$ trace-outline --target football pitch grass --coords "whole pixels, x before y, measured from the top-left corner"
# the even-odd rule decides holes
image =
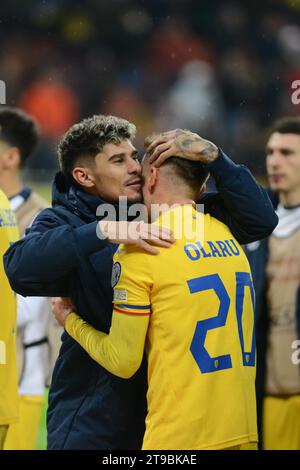
[[[47,447],[47,437],[46,422],[46,418],[48,402],[48,388],[45,393],[45,404],[43,408],[41,417],[39,430],[38,434],[37,445],[36,449],[39,450],[45,450]]]

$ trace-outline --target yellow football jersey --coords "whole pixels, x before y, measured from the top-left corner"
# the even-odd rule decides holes
[[[18,420],[18,400],[17,377],[16,348],[16,297],[10,286],[4,270],[3,261],[3,256],[10,244],[19,238],[17,226],[14,214],[5,195],[0,190],[0,254],[1,258],[0,267],[0,360],[0,425],[10,424]]]
[[[173,230],[179,227],[196,226],[198,233],[187,238],[185,231],[171,248],[161,248],[158,256],[148,254],[128,245],[121,245],[115,256],[113,273],[114,293],[114,308],[116,312],[133,315],[146,315],[151,312],[146,341],[146,349],[148,360],[148,409],[143,449],[219,449],[257,441],[255,378],[254,292],[249,265],[243,250],[225,225],[209,215],[198,212],[190,205],[183,205],[171,210],[169,225]],[[168,225],[165,214],[157,222],[164,226]]]

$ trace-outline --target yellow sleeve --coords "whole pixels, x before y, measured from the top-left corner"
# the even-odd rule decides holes
[[[66,330],[87,352],[92,358],[110,372],[123,378],[129,378],[138,370],[143,357],[145,342],[151,312],[150,293],[152,285],[151,268],[147,255],[133,249],[123,249],[115,258],[112,276],[112,283],[115,293],[111,327],[108,335],[97,330],[84,321],[77,315],[73,313],[67,317]]]
[[[113,374],[123,378],[131,378],[140,366],[143,356],[145,341],[149,320],[149,315],[138,316],[128,315],[124,315],[113,310],[112,322],[109,334],[106,334],[97,330],[83,320],[77,314],[72,313],[67,317],[66,324],[66,330],[86,351],[94,360]]]

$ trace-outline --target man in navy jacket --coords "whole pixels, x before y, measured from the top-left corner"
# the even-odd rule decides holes
[[[105,232],[105,225],[101,224],[100,229],[109,239],[101,241],[95,233],[99,223],[96,214],[97,207],[104,202],[113,203],[118,214],[118,196],[127,196],[130,202],[139,201],[141,189],[141,170],[136,158],[136,151],[131,142],[134,136],[135,127],[123,119],[107,116],[95,116],[75,125],[66,133],[59,147],[60,164],[62,172],[58,173],[53,184],[53,207],[40,213],[25,237],[10,248],[5,257],[5,268],[13,289],[23,295],[37,295],[70,297],[85,320],[101,331],[109,331],[111,316],[112,293],[111,282],[112,258],[118,241]],[[143,439],[146,399],[146,369],[144,363],[132,379],[124,380],[113,376],[93,361],[73,339],[64,333],[60,352],[54,371],[49,397],[48,420],[48,449],[139,449]],[[227,224],[240,243],[248,243],[268,236],[277,224],[277,218],[266,192],[256,182],[247,168],[235,164],[213,144],[198,137],[198,141],[187,158],[197,159],[208,166],[209,171],[215,179],[218,193],[204,195],[201,199],[207,212]],[[167,137],[174,143],[178,137],[177,132]]]

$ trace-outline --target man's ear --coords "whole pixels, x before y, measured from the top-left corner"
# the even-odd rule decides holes
[[[76,182],[81,186],[87,188],[94,188],[94,180],[93,176],[89,172],[88,168],[84,167],[78,167],[80,166],[73,168],[72,175],[73,177]]]
[[[6,150],[5,154],[4,163],[4,167],[9,170],[19,168],[21,163],[21,157],[19,149],[16,147],[10,147]]]
[[[148,186],[149,192],[153,193],[153,192],[158,181],[159,170],[160,169],[153,166],[151,166],[149,171],[148,180],[147,182]]]

